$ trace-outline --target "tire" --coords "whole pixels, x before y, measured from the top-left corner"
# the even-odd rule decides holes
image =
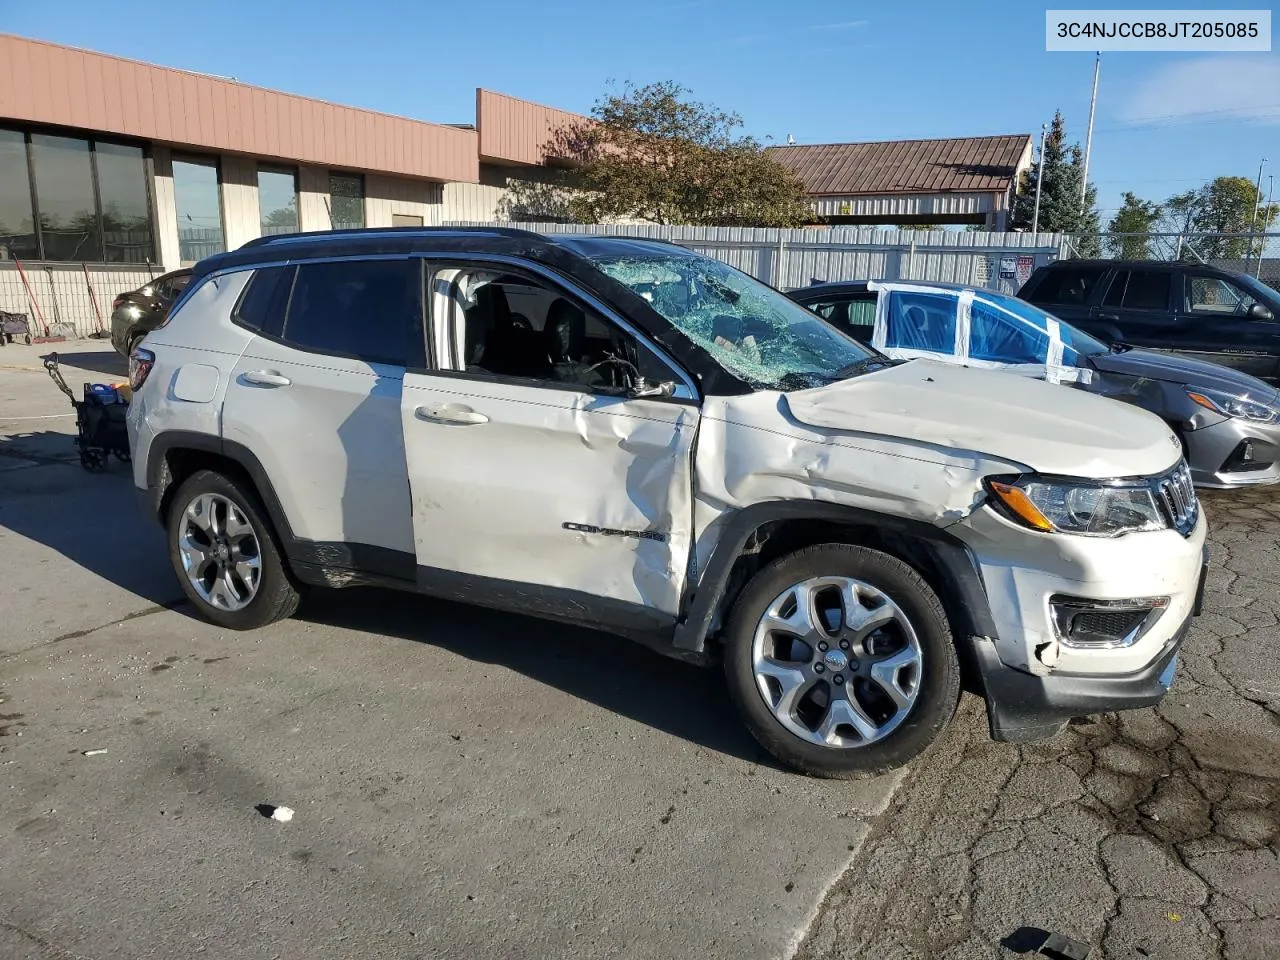
[[[725,636],[724,666],[729,694],[751,733],[770,754],[789,767],[816,777],[846,779],[876,776],[901,766],[924,752],[949,723],[959,702],[960,676],[958,657],[944,609],[935,592],[912,567],[885,553],[859,546],[830,543],[805,548],[767,565],[746,586],[733,607]],[[771,629],[762,622],[767,612],[785,613],[805,584],[816,592],[814,607],[841,625],[837,630],[825,619],[813,646],[794,643],[801,631]],[[794,709],[781,708],[786,689],[774,676],[760,676],[757,670],[757,651],[784,653],[791,650],[785,661],[768,657],[762,668],[768,673],[786,674],[785,682],[797,689],[817,690],[825,681],[828,706],[818,715],[819,693],[796,696]],[[830,609],[846,583],[857,584],[858,606],[850,614],[847,600]],[[832,727],[824,738],[823,723],[834,723],[837,712],[857,722]],[[816,642],[828,642],[828,653],[819,652]],[[841,699],[855,701],[861,712],[849,704],[836,704]],[[863,616],[868,620],[864,629],[854,629]],[[911,701],[904,709],[895,697]],[[808,661],[801,647],[811,650]],[[786,619],[794,624],[797,612]]]
[[[302,598],[285,565],[276,535],[258,495],[246,483],[212,470],[199,470],[184,481],[173,496],[165,525],[171,562],[181,588],[202,617],[222,627],[238,630],[252,630],[292,616]],[[211,540],[206,558],[213,555],[218,539],[201,530],[200,522],[187,515],[190,508],[216,529],[220,513],[228,552],[220,561],[226,566],[205,570],[202,590],[188,572],[188,563],[204,546],[203,540]],[[253,550],[249,550],[248,536],[253,538]],[[242,567],[249,572],[243,577],[238,572]],[[205,509],[194,510],[198,500]],[[189,536],[184,550],[184,535]]]

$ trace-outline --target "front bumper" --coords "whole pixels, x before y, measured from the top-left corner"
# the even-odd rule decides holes
[[[1280,481],[1280,424],[1263,424],[1242,418],[1228,418],[1216,423],[1183,433],[1193,481],[1199,487],[1220,488],[1273,484]],[[1238,461],[1238,452],[1246,442],[1250,444],[1253,466],[1245,466]]]
[[[1178,648],[1200,606],[1207,560],[1207,526],[1203,511],[1189,536],[1170,529],[1103,539],[1037,533],[1017,526],[985,505],[947,530],[967,545],[981,578],[990,612],[990,634],[973,638],[975,672],[987,701],[992,734],[996,739],[1033,739],[1052,735],[1065,720],[1075,716],[1140,707],[1155,703],[1165,694]],[[1110,647],[1083,646],[1060,635],[1052,616],[1052,599],[1061,595],[1096,601],[1121,601],[1150,597],[1168,598],[1162,614],[1128,642]]]
[[[1191,625],[1191,616],[1187,616],[1158,655],[1148,666],[1129,674],[1105,676],[1059,673],[1037,676],[1007,667],[1001,662],[993,644],[980,640],[975,643],[975,654],[984,685],[992,740],[1022,742],[1052,737],[1070,718],[1151,706],[1159,702],[1166,694],[1172,682],[1180,647]]]

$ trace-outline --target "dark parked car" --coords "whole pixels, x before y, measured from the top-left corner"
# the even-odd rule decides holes
[[[1229,366],[1272,383],[1280,382],[1280,293],[1248,275],[1195,263],[1104,260],[1065,260],[1037,269],[1017,295],[1109,343],[1121,342],[1138,347],[1180,353]]]
[[[111,320],[111,341],[116,351],[128,357],[137,343],[149,332],[162,323],[170,308],[191,279],[191,269],[181,269],[163,275],[135,290],[119,294],[113,302]]]

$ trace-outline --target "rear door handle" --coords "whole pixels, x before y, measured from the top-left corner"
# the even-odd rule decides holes
[[[245,382],[255,385],[273,387],[282,387],[291,385],[291,380],[283,375],[269,371],[250,371],[242,374],[241,379]]]
[[[415,417],[430,422],[453,425],[476,425],[486,423],[490,420],[486,415],[475,410],[468,406],[460,404],[446,404],[442,405],[420,406],[415,409]]]

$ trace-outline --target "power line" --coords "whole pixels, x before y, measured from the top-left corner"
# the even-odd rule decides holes
[[[1230,107],[1211,110],[1187,112],[1173,114],[1141,116],[1130,118],[1130,123],[1140,123],[1189,117],[1239,113],[1243,110],[1248,110],[1280,108],[1280,103],[1269,103],[1267,104],[1256,104],[1245,107]]]

